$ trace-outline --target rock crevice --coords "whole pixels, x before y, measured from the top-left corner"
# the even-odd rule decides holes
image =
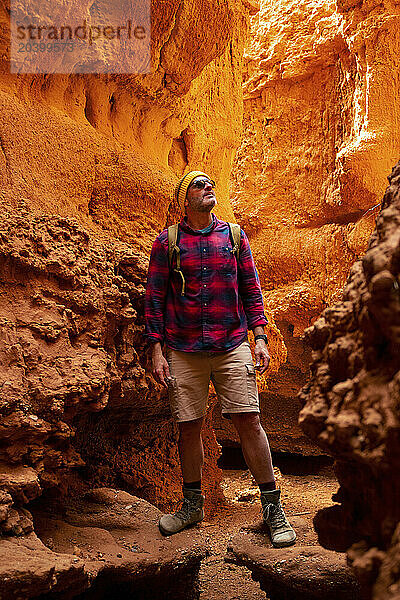
[[[396,534],[400,520],[398,483],[400,479],[399,363],[400,299],[399,287],[400,201],[400,162],[393,169],[373,234],[364,257],[353,265],[344,290],[343,301],[325,310],[313,326],[305,332],[313,351],[312,377],[300,394],[304,406],[300,414],[300,422],[304,431],[337,459],[336,468],[340,489],[334,499],[340,504],[322,511],[316,517],[315,524],[321,540],[328,547],[344,551],[353,543],[349,555],[360,578],[365,584],[366,592],[374,598],[395,598],[398,581],[395,570],[388,571],[388,563],[394,565],[398,560]],[[380,596],[385,585],[394,590],[386,596]],[[374,579],[379,574],[378,581],[373,590]]]

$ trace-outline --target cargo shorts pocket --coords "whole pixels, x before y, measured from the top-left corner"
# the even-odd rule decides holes
[[[256,374],[255,368],[253,364],[246,364],[246,376],[247,392],[248,400],[249,404],[254,405],[258,405],[258,394]]]

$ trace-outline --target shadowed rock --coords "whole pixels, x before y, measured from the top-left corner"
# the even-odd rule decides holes
[[[106,488],[98,488],[65,506],[62,515],[49,505],[44,512],[43,507],[34,512],[35,527],[38,537],[33,533],[23,538],[12,538],[0,542],[1,570],[0,597],[4,600],[19,598],[23,594],[24,599],[35,598],[42,595],[60,598],[103,599],[124,595],[142,600],[171,598],[193,599],[198,596],[198,573],[200,562],[206,553],[204,538],[199,528],[165,539],[158,530],[159,510],[147,502],[122,491]]]
[[[299,536],[299,543],[289,548],[278,549],[272,548],[269,538],[261,526],[242,529],[233,539],[228,551],[226,560],[246,566],[251,570],[253,578],[260,583],[261,588],[271,600],[355,600],[359,598],[357,582],[346,564],[345,556],[331,551],[326,550],[317,545],[307,545],[313,541],[312,535],[305,533],[304,520],[294,517],[291,521]]]
[[[364,257],[352,267],[343,294],[343,301],[326,309],[313,326],[306,331],[306,337],[313,350],[311,378],[300,394],[304,406],[300,414],[300,422],[304,431],[322,447],[336,458],[335,468],[341,488],[333,498],[341,505],[325,509],[316,515],[315,523],[321,542],[328,548],[344,550],[354,543],[348,555],[361,582],[366,597],[381,598],[397,598],[400,584],[398,564],[400,560],[398,537],[400,517],[400,297],[400,162],[393,169],[371,239]]]

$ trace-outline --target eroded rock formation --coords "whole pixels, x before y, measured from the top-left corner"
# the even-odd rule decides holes
[[[247,10],[236,0],[219,2],[175,1],[152,5],[152,72],[147,75],[11,75],[9,71],[9,7],[1,4],[0,122],[0,166],[2,222],[0,228],[1,325],[0,410],[0,521],[4,535],[32,536],[33,519],[26,507],[36,501],[42,508],[73,494],[83,494],[93,486],[123,487],[163,507],[174,505],[182,485],[176,447],[176,431],[170,416],[166,394],[150,377],[143,339],[143,298],[148,258],[152,241],[169,220],[176,220],[180,211],[171,198],[176,180],[188,167],[209,170],[218,181],[218,215],[233,221],[233,213],[228,201],[228,177],[241,129],[242,105],[241,73],[243,42],[247,26]],[[211,428],[207,427],[206,488],[209,508],[220,499],[217,443]],[[51,591],[51,577],[44,574],[40,594]],[[61,558],[63,572],[76,571],[70,558]],[[60,550],[54,547],[53,560],[57,562]]]
[[[288,351],[288,362],[271,381],[262,395],[263,410],[272,420],[272,427],[265,423],[275,450],[286,450],[292,441],[298,451],[312,453],[316,451],[294,424],[300,407],[292,392],[294,387],[304,385],[308,371],[310,348],[300,340],[304,329],[309,326],[326,306],[339,299],[351,265],[365,250],[385,187],[386,176],[400,156],[400,141],[397,124],[400,107],[398,94],[400,5],[393,1],[295,0],[269,0],[260,2],[260,10],[251,17],[251,36],[245,51],[244,78],[244,129],[242,142],[235,159],[230,190],[235,215],[249,235],[267,302],[284,338]],[[282,405],[293,424],[281,439],[276,433]],[[235,439],[225,427],[221,439]]]
[[[265,538],[261,535],[243,531],[234,538],[228,554],[228,559],[237,564],[244,565],[251,570],[253,578],[260,583],[261,588],[268,598],[273,598],[289,600],[319,600],[323,598],[327,600],[359,600],[357,581],[349,568],[343,555],[317,547],[297,545],[295,547],[280,550],[278,556],[275,548],[265,548]]]
[[[373,234],[364,257],[352,267],[345,287],[342,301],[326,309],[312,327],[306,330],[306,336],[313,349],[312,376],[300,395],[304,405],[299,419],[305,432],[337,459],[336,468],[340,489],[333,499],[339,504],[318,513],[315,522],[320,539],[325,546],[343,551],[351,547],[348,556],[367,596],[377,599],[398,598],[400,586],[399,573],[400,557],[399,548],[400,514],[399,498],[400,466],[400,421],[399,417],[400,343],[400,162],[392,171]]]
[[[144,76],[112,75],[10,75],[8,61],[8,5],[0,5],[0,169],[2,221],[0,227],[1,328],[0,349],[0,526],[7,539],[2,547],[7,556],[16,544],[22,574],[38,569],[40,586],[31,593],[66,592],[71,577],[82,591],[89,577],[65,545],[44,548],[32,532],[34,519],[25,506],[34,507],[38,525],[41,511],[70,494],[88,494],[93,485],[127,489],[164,507],[174,502],[180,483],[175,436],[164,392],[150,379],[143,341],[143,294],[149,249],[156,234],[180,212],[170,197],[177,177],[190,167],[208,170],[218,182],[218,217],[240,221],[249,236],[273,320],[270,331],[274,361],[268,390],[263,391],[267,429],[275,449],[312,453],[317,452],[296,427],[295,389],[304,382],[310,348],[299,337],[325,306],[338,298],[351,263],[358,257],[371,230],[385,172],[398,153],[397,118],[398,4],[389,0],[381,2],[314,0],[261,2],[230,0],[173,0],[167,3],[153,3],[152,72]],[[396,584],[399,540],[388,541],[398,517],[395,506],[388,508],[389,521],[382,523],[377,512],[369,513],[380,491],[388,502],[393,483],[386,453],[397,448],[397,435],[379,420],[379,381],[366,378],[377,394],[376,408],[363,419],[375,446],[363,459],[345,437],[359,426],[348,415],[338,420],[345,432],[322,444],[316,426],[326,417],[307,404],[302,416],[306,428],[323,448],[351,461],[340,473],[348,537],[341,540],[346,547],[359,537],[360,522],[368,533],[364,543],[352,549],[353,564],[368,587],[381,563],[376,595]],[[207,427],[206,495],[211,505],[219,499],[218,449],[211,428]],[[228,184],[233,157],[241,139],[243,50],[249,10],[253,15],[251,40],[245,55],[244,137],[235,162],[230,191]],[[377,298],[385,298],[390,274],[377,279]],[[350,481],[357,481],[358,491],[368,489],[368,499],[351,496]],[[348,366],[347,347],[334,349],[343,360],[343,377]],[[59,588],[54,585],[48,557],[57,564]],[[291,415],[287,431],[282,431],[281,408]],[[360,318],[360,327],[373,337],[375,329]],[[367,306],[375,320],[383,305]],[[384,419],[394,418],[389,399]],[[379,235],[383,235],[390,218],[384,217]],[[278,373],[288,348],[288,364]],[[335,311],[327,314],[336,328]],[[327,539],[338,539],[325,530]]]
[[[83,497],[66,503],[61,513],[55,506],[51,512],[35,510],[35,523],[37,534],[32,533],[22,538],[14,537],[0,541],[1,575],[0,593],[2,598],[38,598],[48,593],[57,598],[78,598],[104,600],[115,596],[139,598],[145,600],[152,598],[192,600],[196,598],[197,584],[196,580],[200,564],[206,553],[206,547],[199,532],[184,533],[177,539],[165,539],[158,530],[157,523],[161,513],[152,505],[123,491],[107,488],[99,488]]]
[[[262,524],[243,527],[233,538],[228,548],[226,560],[237,564],[244,565],[251,570],[253,578],[260,583],[261,588],[268,598],[280,600],[319,600],[323,598],[330,600],[359,600],[359,587],[355,577],[346,563],[345,555],[332,551],[327,550],[318,545],[315,532],[307,527],[307,523],[304,517],[298,516],[292,516],[290,520],[297,533],[297,540],[296,545],[288,548],[277,549],[272,547],[269,537]]]

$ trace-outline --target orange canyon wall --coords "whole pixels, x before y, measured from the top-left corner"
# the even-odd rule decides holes
[[[378,218],[365,255],[353,265],[346,283],[342,300],[325,309],[321,316],[305,333],[313,351],[311,376],[299,395],[304,406],[300,414],[300,422],[305,432],[336,458],[335,469],[340,485],[339,490],[332,498],[336,504],[318,512],[313,520],[321,542],[327,548],[347,552],[349,561],[362,586],[363,597],[378,600],[398,599],[400,586],[400,511],[399,502],[400,462],[400,257],[400,161],[393,169]]]
[[[248,12],[241,2],[196,0],[183,3],[174,0],[152,6],[152,72],[147,75],[10,75],[8,61],[8,8],[1,5],[0,135],[1,143],[0,162],[2,221],[0,227],[1,284],[0,451],[2,497],[1,523],[4,532],[20,534],[31,529],[29,515],[22,506],[44,493],[57,496],[69,486],[78,489],[93,483],[126,487],[164,507],[174,501],[181,484],[175,440],[176,433],[170,417],[166,395],[150,378],[143,340],[143,298],[148,258],[153,238],[180,213],[171,196],[177,178],[188,168],[203,167],[218,179],[218,216],[234,219],[228,196],[228,179],[234,154],[240,140],[242,120],[241,74],[244,38],[247,30]],[[208,496],[210,505],[220,497],[216,439],[208,427]]]
[[[281,329],[270,328],[275,363],[262,396],[271,441],[276,450],[319,453],[297,428],[296,390],[304,383],[311,347],[300,335],[325,307],[339,298],[350,266],[365,249],[388,173],[399,155],[398,118],[399,3],[393,1],[266,1],[260,3],[235,1],[171,0],[153,5],[152,73],[142,76],[48,76],[10,75],[8,65],[8,7],[1,3],[0,126],[0,165],[2,218],[0,236],[1,291],[0,484],[0,517],[3,533],[20,535],[32,529],[31,517],[23,506],[42,495],[57,498],[65,489],[82,490],[93,484],[127,488],[160,505],[172,503],[180,484],[175,438],[165,396],[148,374],[143,342],[143,296],[148,254],[155,235],[180,212],[170,196],[177,177],[187,169],[200,166],[218,180],[218,216],[232,220],[236,217],[250,237],[269,311]],[[208,426],[209,498],[218,499],[217,445]],[[231,444],[234,435],[217,424],[217,434]],[[243,56],[249,11],[251,15],[251,36]],[[288,352],[288,362],[278,371],[286,353],[282,333]]]
[[[314,454],[318,452],[296,425],[300,404],[294,396],[305,381],[311,356],[310,347],[302,338],[303,331],[320,313],[324,307],[340,298],[350,266],[365,249],[387,181],[387,177],[400,154],[399,117],[400,113],[399,86],[399,23],[400,3],[391,1],[297,0],[261,0],[260,7],[251,17],[251,36],[245,51],[244,72],[244,122],[242,142],[236,155],[230,186],[230,195],[235,215],[250,237],[267,304],[284,338],[288,354],[286,363],[268,379],[267,388],[262,394],[266,427],[273,447],[277,450]],[[233,431],[215,415],[220,437],[228,444],[237,439]]]

